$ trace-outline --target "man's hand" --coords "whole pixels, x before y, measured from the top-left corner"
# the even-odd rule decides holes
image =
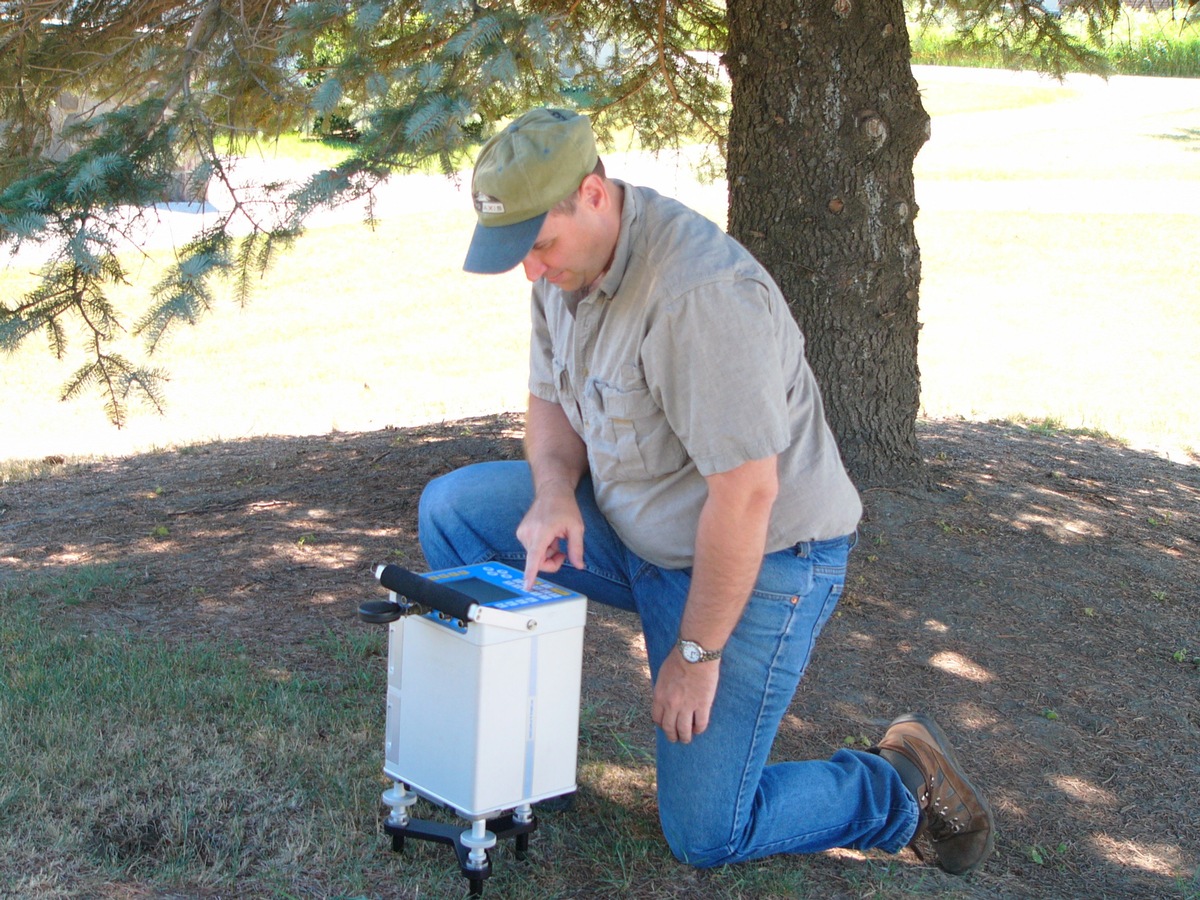
[[[517,529],[516,536],[527,551],[524,584],[527,590],[531,587],[539,572],[557,572],[567,560],[578,570],[584,567],[583,539],[584,523],[572,489],[540,491]],[[562,540],[566,541],[567,549],[565,554],[559,547]]]
[[[534,486],[534,500],[515,533],[527,553],[524,584],[528,591],[540,571],[557,572],[568,559],[578,570],[584,566],[583,536],[584,524],[574,493],[587,467],[586,448],[581,438],[576,434],[559,404],[541,399],[531,394],[526,417],[525,447]],[[566,540],[566,554],[560,550],[560,541]]]
[[[667,739],[672,742],[690,743],[692,737],[706,730],[719,679],[720,660],[692,664],[686,662],[676,648],[672,650],[660,668],[653,692],[652,715],[655,724],[662,729]]]

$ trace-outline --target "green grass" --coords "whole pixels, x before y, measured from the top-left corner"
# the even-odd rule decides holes
[[[221,152],[229,152],[232,148],[237,154],[252,158],[283,159],[298,163],[307,163],[324,168],[333,168],[354,154],[354,144],[345,140],[312,136],[295,132],[281,135],[271,140],[253,138],[234,148],[228,140],[218,140],[218,146]]]
[[[269,139],[254,137],[236,145],[227,139],[218,141],[217,146],[221,151],[244,157],[271,161],[278,160],[307,165],[316,168],[334,168],[355,154],[357,144],[342,138],[333,138],[296,132],[289,132]],[[416,170],[428,173],[441,173],[441,163],[437,158],[425,160]],[[463,153],[452,160],[452,164],[460,171],[470,168],[472,160],[470,153]]]
[[[62,606],[72,607],[95,602],[102,602],[131,588],[133,580],[129,574],[113,564],[87,566],[68,571],[44,573],[23,582],[19,593],[30,602],[48,604],[56,608]],[[5,583],[0,579],[0,588]]]
[[[1195,78],[1200,76],[1200,19],[1185,20],[1186,4],[1180,4],[1180,9],[1173,18],[1169,12],[1154,13],[1125,10],[1106,38],[1105,53],[1115,73],[1123,74]]]
[[[1172,18],[1169,13],[1154,13],[1125,10],[1111,30],[1102,36],[1101,54],[1113,74],[1193,78],[1200,77],[1200,21],[1187,22],[1180,18]],[[913,63],[918,64],[991,68],[1009,68],[1010,64],[996,47],[987,45],[965,48],[959,44],[951,26],[948,22],[910,21],[909,26]],[[1083,36],[1083,22],[1067,13],[1062,18],[1067,31]],[[1083,71],[1077,66],[1067,65],[1067,71]]]
[[[1106,50],[1115,73],[1133,75],[1181,77],[1193,78],[1200,77],[1200,30],[1193,28],[1191,34],[1183,38],[1166,34],[1141,38],[1135,42],[1115,42]]]
[[[940,82],[935,89],[922,90],[922,104],[930,116],[936,120],[942,117],[966,113],[992,113],[1060,103],[1064,100],[1064,89],[1058,85],[1012,85]]]
[[[1016,425],[1024,428],[1033,433],[1048,436],[1060,434],[1065,434],[1121,443],[1120,439],[1112,434],[1101,429],[1086,427],[1072,427],[1059,418],[1051,416],[1036,418],[1023,415],[1018,415],[1006,419],[1000,420],[1001,424]]]
[[[0,896],[26,896],[68,884],[79,897],[109,881],[228,886],[247,878],[267,883],[281,875],[300,875],[313,859],[321,859],[332,890],[361,891],[361,859],[375,850],[377,705],[362,702],[371,690],[382,689],[382,635],[373,635],[370,647],[337,646],[346,662],[320,675],[258,668],[240,648],[200,641],[180,647],[111,629],[91,633],[73,625],[72,608],[102,601],[105,591],[129,589],[135,578],[110,567],[80,569],[9,585],[0,590],[0,754],[5,768],[0,804]]]

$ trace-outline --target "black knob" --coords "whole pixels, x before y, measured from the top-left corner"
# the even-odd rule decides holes
[[[397,620],[403,615],[403,607],[397,602],[389,598],[387,599],[375,599],[363,601],[358,608],[358,615],[361,621],[372,624],[388,624]]]

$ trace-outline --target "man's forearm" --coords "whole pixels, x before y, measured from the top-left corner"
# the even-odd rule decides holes
[[[573,492],[587,468],[586,446],[572,427],[560,405],[530,394],[526,417],[525,454],[532,471],[535,493],[557,484]]]
[[[744,464],[731,471],[706,478],[709,493],[700,515],[691,583],[678,635],[709,650],[724,649],[744,610],[761,567],[770,514],[778,489],[776,461],[773,457]],[[658,670],[652,702],[652,717],[669,741],[688,742],[706,730],[719,681],[720,661],[686,662],[680,653],[670,652]]]
[[[681,623],[679,636],[698,643],[707,649],[722,649],[737,624],[758,576],[764,553],[770,514],[777,491],[775,458],[747,463],[737,471],[709,479],[710,492],[699,519],[691,588]]]

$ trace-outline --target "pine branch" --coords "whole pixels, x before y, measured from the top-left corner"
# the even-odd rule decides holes
[[[120,354],[105,354],[98,342],[93,345],[94,358],[77,370],[60,393],[60,401],[69,401],[90,390],[99,390],[104,399],[104,408],[110,422],[117,428],[122,428],[127,422],[129,397],[132,393],[151,405],[160,413],[164,412],[165,402],[161,386],[167,379],[161,371],[136,367]]]
[[[234,239],[226,232],[227,219],[223,219],[200,234],[184,248],[162,279],[156,284],[151,293],[153,302],[150,308],[134,326],[133,335],[144,338],[148,354],[153,354],[173,327],[184,322],[194,326],[204,313],[211,311],[216,301],[208,284],[212,276],[227,271],[230,266],[230,249]]]

